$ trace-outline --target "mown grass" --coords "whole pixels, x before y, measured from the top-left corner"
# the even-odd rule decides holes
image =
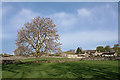
[[[89,78],[92,78],[100,80],[115,80],[119,79],[118,76],[119,76],[118,67],[118,61],[74,61],[70,62],[54,63],[48,63],[32,64],[21,64],[15,63],[17,64],[11,64],[3,65],[2,68],[3,66],[2,77],[5,78],[87,78],[85,79]]]

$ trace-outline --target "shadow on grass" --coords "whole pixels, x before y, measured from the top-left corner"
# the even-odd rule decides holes
[[[65,62],[61,63],[46,63],[45,65],[41,64],[19,64],[19,63],[3,65],[3,71],[10,72],[14,74],[9,76],[11,78],[12,78],[19,75],[18,79],[19,78],[26,78],[26,76],[30,77],[34,75],[36,75],[33,77],[40,78],[56,78],[58,80],[60,78],[65,79],[69,78],[71,80],[71,79],[75,80],[73,79],[86,80],[118,80],[119,73],[114,70],[114,69],[118,67],[114,66],[104,65],[99,64],[95,65],[97,64],[91,64],[76,62]]]
[[[75,63],[70,62],[72,63],[65,62],[67,63],[57,63],[56,65],[52,65],[52,68],[56,69],[59,74],[58,75],[62,74],[63,76],[64,74],[64,78],[70,78],[70,77],[69,73],[70,73],[76,78],[82,79],[83,80],[83,79],[88,80],[119,80],[119,73],[117,72],[112,72],[112,69],[111,71],[108,69],[106,69],[110,67],[111,66],[108,67],[108,65],[105,69],[104,66],[103,64],[103,66],[97,65],[89,65],[85,63],[79,63],[81,64]],[[69,76],[67,76],[68,74]]]
[[[5,73],[9,72],[11,72],[5,75],[2,76],[6,77],[4,76],[11,78],[13,78],[17,75],[20,74],[19,77],[24,78],[27,74],[33,72],[31,70],[33,69],[29,66],[35,65],[40,66],[42,64],[33,64],[35,63],[31,64],[25,64],[16,63],[12,64],[6,64],[2,65],[2,70],[5,71],[7,72]],[[8,76],[6,76],[6,75],[7,75]],[[9,76],[10,75],[12,76]]]

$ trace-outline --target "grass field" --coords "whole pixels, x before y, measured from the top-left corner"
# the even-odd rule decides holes
[[[108,80],[117,80],[118,78],[119,73],[118,72],[118,61],[74,61],[70,62],[54,63],[48,63],[32,64],[21,64],[15,63],[17,64],[9,64],[1,66],[3,67],[2,76],[4,78],[95,78],[101,80],[107,79]]]

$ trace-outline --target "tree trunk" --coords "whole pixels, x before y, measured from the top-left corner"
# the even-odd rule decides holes
[[[36,63],[38,63],[38,56],[36,52]]]
[[[36,56],[36,63],[38,63],[38,56]]]

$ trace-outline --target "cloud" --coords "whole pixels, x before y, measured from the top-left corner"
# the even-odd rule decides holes
[[[27,8],[22,8],[17,14],[13,15],[13,17],[9,19],[9,24],[6,24],[6,26],[4,26],[5,31],[3,33],[3,38],[9,40],[14,38],[15,41],[17,34],[17,30],[19,30],[24,24],[25,23],[29,21],[35,17],[38,16],[46,17],[50,17],[57,26],[57,28],[61,36],[61,41],[63,45],[62,46],[63,49],[77,48],[76,47],[80,46],[84,48],[88,48],[95,47],[96,44],[108,43],[109,46],[109,42],[114,42],[118,40],[117,37],[117,32],[111,30],[116,30],[112,28],[114,27],[115,29],[117,27],[117,20],[116,22],[117,15],[116,11],[109,5],[105,5],[103,6],[96,7],[90,8],[82,8],[75,10],[77,11],[73,13],[67,12],[60,12],[52,13],[48,15],[43,14],[40,12],[34,12],[34,10],[26,9]],[[105,11],[107,12],[104,12]],[[87,46],[84,46],[85,45]],[[93,45],[95,46],[92,46]]]
[[[22,8],[22,9],[18,14],[18,16],[23,16],[28,17],[33,16],[37,13],[35,13],[28,9]]]
[[[67,48],[70,46],[73,47],[73,46],[76,47],[81,46],[84,47],[82,46],[87,45],[91,44],[91,45],[99,43],[100,44],[105,43],[103,44],[110,42],[117,42],[118,38],[118,34],[115,32],[108,31],[104,30],[103,31],[97,30],[95,31],[86,31],[74,32],[66,34],[61,35],[61,42],[63,43],[62,47],[64,48],[62,49]],[[86,46],[86,48],[91,48],[88,46]]]
[[[0,1],[0,53],[2,53],[2,3]]]
[[[15,24],[12,26],[16,29],[20,29],[26,22],[28,22],[39,15],[38,13],[35,13],[32,11],[31,10],[22,8],[22,9],[17,15],[13,16],[12,21],[11,19],[11,24]]]
[[[5,38],[7,40],[12,39],[16,36],[14,32],[14,34],[12,33],[7,34],[9,33],[3,33],[0,37],[0,38],[4,40]]]
[[[62,38],[63,43],[66,43],[64,45],[66,44],[66,45],[69,45],[69,41],[65,42],[67,39],[66,38],[68,38],[68,40],[70,40],[71,42],[73,41],[74,42],[74,41],[78,41],[79,39],[77,36],[79,36],[79,35],[83,37],[84,35],[88,37],[84,37],[84,39],[80,39],[80,41],[85,42],[85,41],[90,41],[92,36],[94,36],[98,38],[91,41],[94,41],[95,40],[95,41],[102,40],[104,41],[106,40],[106,37],[109,40],[110,39],[111,40],[111,38],[108,38],[109,35],[107,35],[109,33],[112,34],[112,35],[115,34],[109,31],[109,30],[106,32],[104,31],[104,32],[103,31],[94,31],[92,32],[92,30],[89,30],[87,33],[84,29],[82,32],[78,32],[76,33],[76,32],[74,32],[74,28],[80,26],[79,29],[77,29],[76,31],[80,31],[80,28],[84,27],[84,24],[86,26],[86,22],[87,24],[93,24],[95,26],[95,24],[98,25],[98,24],[101,25],[102,24],[105,23],[105,20],[101,19],[101,20],[97,20],[97,18],[96,17],[100,17],[98,15],[100,11],[104,10],[104,8],[108,9],[109,8],[110,8],[109,5],[106,6],[105,7],[102,7],[100,8],[100,11],[98,10],[98,7],[96,7],[89,10],[85,8],[79,9],[77,11],[78,12],[78,15],[75,15],[70,13],[66,13],[66,12],[59,12],[59,13],[55,13],[50,15],[44,15],[46,17],[46,16],[49,16],[51,19],[53,19],[54,22],[60,30],[62,30],[61,32],[63,31],[67,32],[67,33],[64,33],[64,35],[62,37],[64,37],[64,39]],[[12,20],[11,20],[10,24],[11,23],[11,27],[10,28],[12,27],[13,29],[17,30],[21,28],[25,22],[29,21],[35,17],[42,14],[41,13],[38,14],[39,13],[33,12],[32,10],[26,9],[25,8],[22,8],[21,11],[18,12],[18,14],[15,15],[15,16],[13,16]],[[102,35],[103,35],[102,33],[105,33],[106,35],[103,36],[104,38],[102,38]],[[106,14],[100,13],[101,15],[100,16],[106,15]],[[83,17],[89,16],[89,18],[86,19],[86,18]],[[100,39],[97,37],[98,34],[100,36]],[[69,33],[69,32],[71,32],[71,30],[73,30],[72,33]],[[88,26],[87,28],[90,29],[90,28],[88,28],[88,27],[91,27],[91,26]],[[72,39],[70,39],[71,37],[68,36],[72,36]],[[96,23],[94,22],[96,20]],[[90,23],[89,21],[91,21]],[[76,25],[77,23],[78,25]],[[116,38],[114,38],[115,40]],[[72,39],[74,39],[74,40],[72,40]],[[77,36],[74,35],[77,35]],[[93,16],[93,15],[95,15]],[[89,31],[91,31],[89,32]],[[102,32],[100,33],[100,32]],[[69,35],[69,34],[71,34]],[[78,34],[80,34],[78,35]],[[116,36],[114,35],[114,36]],[[78,17],[79,16],[79,17]],[[99,28],[99,27],[98,27]],[[69,33],[69,34],[68,33]],[[65,36],[65,37],[64,37]],[[104,37],[105,36],[105,37]],[[74,37],[74,38],[73,38]],[[113,39],[113,38],[112,39]],[[90,39],[90,40],[89,39]],[[72,40],[72,41],[71,41]],[[68,43],[68,44],[67,44]]]
[[[2,5],[1,7],[2,3],[0,3],[0,19],[2,15]]]
[[[86,16],[87,16],[87,17],[91,15],[91,12],[85,8],[81,8],[83,9],[78,9],[77,12],[78,12],[78,16],[84,16],[82,17]]]
[[[3,6],[2,9],[2,16],[7,15],[5,14],[9,14],[9,11],[10,13],[13,8],[12,6]]]
[[[88,30],[98,29],[102,30],[100,29],[108,30],[109,27],[109,30],[113,30],[113,26],[117,27],[117,13],[115,9],[114,11],[114,7],[116,7],[115,5],[105,4],[107,5],[100,6],[96,6],[92,8],[81,8],[76,10],[77,14],[73,13],[75,14],[72,13],[62,12],[51,14],[50,16],[56,24],[59,29],[64,32],[71,32],[71,29],[73,33],[75,31]],[[116,27],[115,29],[117,29]]]
[[[71,32],[72,29],[72,32],[77,31],[86,30],[101,29],[108,30],[109,27],[109,30],[114,30],[112,29],[114,25],[115,26],[117,27],[117,13],[115,9],[113,9],[117,6],[113,5],[107,4],[105,5],[99,6],[95,6],[92,8],[88,8],[90,9],[83,7],[85,8],[80,8],[76,10],[77,14],[76,13],[72,14],[74,13],[60,12],[49,15],[50,18],[53,19],[54,22],[57,26],[59,30],[65,32],[65,33],[70,32]],[[112,22],[112,26],[111,24]],[[115,29],[117,29],[116,27]]]
[[[7,38],[11,39],[14,35],[14,38],[17,34],[17,30],[21,29],[21,26],[22,28],[24,24],[29,21],[33,19],[33,18],[38,16],[40,14],[36,13],[35,13],[32,11],[31,10],[22,8],[17,14],[12,17],[13,18],[8,19],[8,23],[10,24],[6,24],[3,29],[3,34],[1,35],[5,35],[1,38],[5,39],[9,39]],[[5,29],[6,27],[7,29],[8,30]]]
[[[58,12],[60,13],[55,13],[48,16],[54,20],[54,24],[55,22],[57,26],[61,28],[61,30],[65,31],[69,29],[67,28],[69,28],[73,27],[76,22],[76,19],[74,15],[72,14],[71,14],[64,12]]]
[[[2,20],[4,17],[5,16],[8,14],[9,14],[9,12],[14,8],[11,6],[4,6],[0,8],[0,15],[1,21],[0,19],[1,23],[4,22]],[[0,30],[1,29],[0,33],[1,31],[0,36],[1,41],[3,39],[7,39],[14,38],[12,37],[14,36],[9,33],[4,33],[4,30],[3,30],[5,26],[2,28],[1,26]],[[2,4],[1,2],[0,4]],[[9,24],[10,24],[10,23],[9,22]],[[3,24],[1,24],[1,25],[2,25]],[[8,27],[7,26],[7,28],[8,28]],[[3,32],[2,33],[2,31],[3,31]]]
[[[34,13],[34,12],[28,9],[23,8],[17,13],[19,14],[14,15],[12,19],[10,19],[11,27],[12,28],[16,30],[20,29],[22,26],[23,28],[23,26],[25,23],[30,21],[34,18],[40,15],[38,13]]]
[[[12,18],[10,23],[12,24],[11,27],[13,27],[13,28],[18,30],[19,29],[27,22],[31,21],[32,19],[38,16],[38,13],[35,13],[32,11],[31,10],[22,8],[20,12],[17,12],[19,13],[14,16],[12,17],[14,18]]]

